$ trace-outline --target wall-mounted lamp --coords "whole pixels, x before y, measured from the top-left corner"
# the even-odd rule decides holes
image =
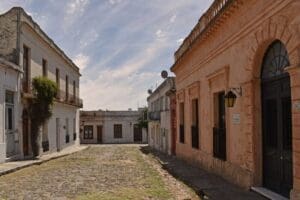
[[[239,88],[230,88],[226,95],[225,96],[225,102],[226,106],[230,108],[234,106],[236,101],[237,96],[238,94],[240,98],[242,95],[242,89],[241,87]]]
[[[240,87],[238,88],[230,88],[229,90],[233,91],[235,94],[239,95],[240,98],[242,95],[242,88]]]

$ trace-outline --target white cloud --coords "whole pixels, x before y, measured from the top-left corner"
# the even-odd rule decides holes
[[[69,0],[67,4],[66,5],[66,12],[64,18],[64,28],[66,29],[74,23],[77,19],[83,15],[85,11],[88,4],[89,4],[89,0]]]
[[[81,36],[80,42],[79,43],[81,48],[84,48],[92,44],[98,39],[99,35],[96,31],[97,30],[91,29],[89,30],[82,35]]]
[[[144,106],[146,104],[147,90],[148,88],[147,83],[152,83],[155,79],[160,78],[156,73],[149,73],[151,72],[133,74],[132,76],[126,77],[121,77],[117,79],[110,76],[110,72],[108,71],[101,75],[94,81],[90,80],[86,82],[81,84],[81,96],[89,98],[84,98],[84,109],[88,110],[95,109],[100,109],[121,110],[129,108],[136,109],[138,102],[140,106]]]
[[[181,37],[186,35],[197,21],[200,16],[200,10],[204,11],[212,0],[204,0],[200,5],[198,0],[164,0],[162,4],[155,1],[105,0],[48,0],[40,4],[35,0],[0,0],[0,11],[7,11],[10,7],[19,5],[31,12],[34,18],[57,43],[64,51],[73,56],[74,62],[83,70],[81,80],[80,90],[81,96],[84,100],[84,109],[117,109],[136,108],[137,104],[146,105],[147,90],[161,82],[160,71],[164,68],[168,68],[173,63],[173,54],[177,47],[176,40],[179,44],[183,41]]]
[[[69,3],[67,5],[67,14],[72,15],[80,13],[83,13],[85,11],[85,7],[89,2],[89,0],[69,0]]]
[[[165,32],[164,32],[160,29],[156,31],[156,35],[158,38],[162,38],[165,37]]]
[[[123,2],[121,1],[123,0],[109,0],[109,3],[113,5],[119,3]]]
[[[177,16],[175,15],[174,15],[170,18],[170,22],[173,23],[176,21]]]
[[[12,5],[13,4],[8,1],[0,1],[0,14],[4,14],[3,13],[8,11],[12,6]],[[17,5],[19,5],[18,3]]]
[[[81,70],[81,71],[87,67],[90,61],[90,58],[89,57],[85,55],[80,53],[80,55],[79,53],[76,57],[75,55],[74,62]]]
[[[158,72],[147,72],[144,67],[159,55],[166,48],[167,42],[157,39],[144,48],[146,49],[125,62],[120,66],[116,66],[113,68],[107,67],[101,71],[95,80],[89,80],[87,76],[83,76],[86,80],[82,81],[81,88],[81,95],[84,100],[84,109],[90,110],[91,109],[119,109],[136,108],[138,103],[140,107],[146,105],[147,91],[150,87],[161,79]],[[101,99],[101,101],[95,101],[95,99]]]
[[[179,45],[180,44],[184,41],[184,38],[181,38],[176,41]]]

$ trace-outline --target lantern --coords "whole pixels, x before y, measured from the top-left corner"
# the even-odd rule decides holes
[[[234,106],[237,96],[230,90],[225,96],[225,102],[226,106],[230,108]]]

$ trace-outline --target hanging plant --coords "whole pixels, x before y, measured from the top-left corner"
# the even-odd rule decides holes
[[[55,98],[58,91],[57,84],[53,81],[47,78],[43,77],[35,77],[32,82],[34,98],[31,102],[29,106],[30,111],[31,127],[32,149],[34,157],[38,156],[39,154],[39,131],[42,126],[52,115],[52,106]]]

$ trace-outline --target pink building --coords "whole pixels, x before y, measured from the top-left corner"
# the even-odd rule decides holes
[[[176,155],[222,176],[230,181],[248,189],[252,188],[256,190],[266,189],[292,199],[300,199],[300,33],[300,0],[216,0],[202,17],[175,54],[175,62],[171,69],[176,75],[177,105],[177,134]],[[228,100],[236,100],[232,106]]]

